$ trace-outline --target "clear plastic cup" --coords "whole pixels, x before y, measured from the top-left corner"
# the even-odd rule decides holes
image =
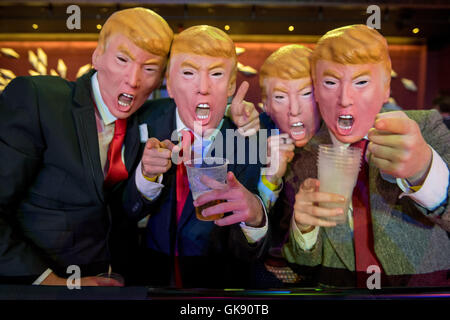
[[[319,203],[319,206],[329,208],[342,208],[345,215],[336,216],[327,219],[338,223],[345,223],[347,220],[347,213],[352,197],[353,190],[356,184],[361,164],[361,151],[359,148],[347,147],[335,147],[332,145],[320,145],[319,148],[317,163],[318,169],[318,177],[320,184],[319,191],[323,192],[339,194],[345,197],[345,203]]]
[[[187,172],[189,183],[193,198],[194,201],[201,195],[212,190],[213,189],[202,181],[202,177],[206,176],[222,184],[226,183],[227,170],[228,160],[224,158],[212,157],[202,158],[198,158],[184,162]],[[206,221],[211,221],[219,219],[223,217],[223,214],[219,214],[205,217],[201,214],[204,209],[218,204],[226,200],[214,200],[196,208],[196,216],[199,220]]]

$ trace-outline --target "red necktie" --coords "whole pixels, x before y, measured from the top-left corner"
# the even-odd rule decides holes
[[[176,220],[177,225],[181,217],[182,212],[187,198],[189,193],[189,185],[186,168],[183,162],[177,165],[176,174],[176,200],[177,204],[176,211]],[[182,288],[182,282],[181,275],[178,258],[177,246],[175,249],[175,283],[177,288]],[[192,144],[194,137],[193,133],[190,131],[188,131],[190,136],[190,143]],[[181,150],[178,156],[183,157],[183,151]]]
[[[117,183],[128,178],[128,173],[124,164],[121,157],[122,147],[126,132],[127,119],[116,119],[115,124],[114,135],[109,147],[107,155],[107,162],[109,165],[105,180],[105,186],[111,187]]]
[[[352,201],[353,209],[354,238],[355,256],[355,260],[357,275],[357,286],[361,288],[367,287],[366,279],[374,273],[372,272],[367,273],[367,268],[372,265],[378,266],[382,272],[382,268],[381,265],[376,256],[374,249],[374,244],[370,206],[369,179],[369,168],[368,164],[365,160],[365,153],[368,141],[369,140],[364,139],[351,145],[352,147],[356,147],[362,149],[361,169],[359,173],[357,183],[353,191]]]
[[[189,185],[186,168],[183,162],[177,165],[176,178],[176,188],[177,208],[176,212],[177,224],[180,219],[185,202],[189,193]],[[192,132],[186,130],[190,136],[190,143],[191,145],[194,139],[194,136]],[[178,156],[183,157],[183,151],[181,150]],[[182,141],[183,143],[183,138]]]

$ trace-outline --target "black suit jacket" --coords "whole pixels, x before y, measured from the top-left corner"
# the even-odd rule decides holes
[[[251,266],[264,251],[268,241],[267,237],[254,244],[249,244],[244,235],[239,224],[223,227],[218,227],[212,222],[199,221],[196,217],[191,192],[189,194],[179,222],[175,221],[176,203],[176,168],[174,164],[169,171],[164,174],[162,183],[164,187],[159,198],[151,202],[146,201],[135,189],[135,184],[130,182],[129,186],[135,190],[130,193],[130,198],[126,201],[129,214],[137,220],[146,215],[150,215],[144,240],[146,260],[143,277],[152,285],[169,285],[173,274],[173,265],[175,242],[177,244],[184,287],[225,287],[233,285],[241,287],[249,286]],[[141,109],[140,122],[147,124],[149,137],[155,137],[161,141],[172,138],[172,134],[176,129],[175,104],[172,99],[162,99],[148,103]],[[246,158],[243,164],[237,164],[238,146],[234,143],[228,144],[233,148],[232,153],[226,151],[227,129],[237,129],[228,118],[224,118],[221,130],[223,141],[224,156],[231,160],[227,171],[233,171],[239,181],[252,193],[257,194],[257,187],[260,171],[260,162],[249,165],[249,157],[256,157],[255,150],[249,151],[249,138],[243,139]],[[257,135],[252,138],[257,143]]]
[[[19,77],[13,80],[0,97],[0,271],[0,281],[34,281],[46,268],[51,268],[61,276],[69,276],[65,273],[68,265],[79,265],[83,276],[106,270],[109,260],[107,236],[114,210],[120,211],[119,202],[109,210],[108,204],[121,198],[114,193],[120,192],[120,185],[109,191],[103,189],[104,176],[100,161],[94,106],[91,93],[91,71],[74,82],[51,76]],[[137,119],[132,118],[128,120],[127,134],[125,140],[125,160],[127,169],[131,171],[135,168],[139,146]]]

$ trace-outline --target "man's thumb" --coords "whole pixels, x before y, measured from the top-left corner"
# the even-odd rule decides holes
[[[146,148],[149,149],[158,148],[160,145],[160,141],[157,139],[153,137],[151,138],[149,138],[146,143]]]

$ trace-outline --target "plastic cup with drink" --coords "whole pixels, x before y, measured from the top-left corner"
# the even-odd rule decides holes
[[[194,201],[201,195],[212,190],[211,183],[205,184],[205,180],[214,181],[221,185],[226,183],[228,160],[223,158],[215,157],[208,157],[206,158],[198,158],[186,161],[184,163],[186,167],[190,188]],[[199,220],[206,221],[211,221],[221,219],[224,214],[219,214],[206,217],[202,216],[202,211],[207,208],[218,204],[226,200],[215,200],[195,208],[196,212],[196,216]]]
[[[352,196],[353,190],[356,184],[361,164],[361,149],[352,147],[337,146],[329,145],[319,145],[319,149],[317,162],[318,170],[318,178],[320,182],[319,192],[324,192],[338,194],[344,196],[346,200],[345,203],[319,203],[319,206],[329,208],[342,208],[345,215],[330,217],[327,219],[339,223],[345,223],[347,220],[347,213]]]

